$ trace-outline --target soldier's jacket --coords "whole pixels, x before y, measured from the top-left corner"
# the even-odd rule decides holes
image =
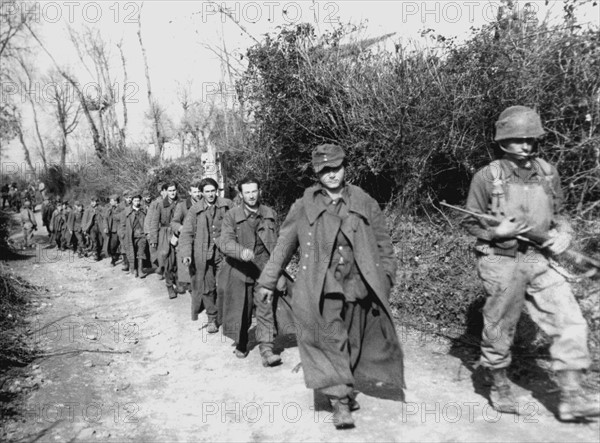
[[[78,232],[82,231],[82,223],[84,211],[79,211],[73,210],[70,214],[67,221],[67,228],[71,231]]]
[[[162,234],[159,239],[159,232],[164,231],[162,232],[168,231],[169,236],[171,232],[170,225],[177,205],[180,200],[176,199],[170,202],[168,197],[165,197],[160,203],[153,214],[150,226],[150,231],[149,242],[155,244],[159,244],[159,250],[164,240]],[[166,238],[166,242],[168,242],[170,238]]]
[[[122,242],[123,249],[129,261],[133,263],[135,259],[134,242],[134,227],[135,211],[131,205],[126,210],[121,213],[120,229],[123,233],[123,244]],[[146,215],[146,211],[142,208],[139,209],[138,221],[140,225],[142,233],[143,235],[143,228]],[[140,256],[136,258],[144,258],[145,252],[143,251],[139,251]]]
[[[99,206],[97,206],[94,208],[90,207],[86,208],[83,215],[82,224],[82,229],[85,233],[89,233],[89,232],[95,223],[100,230],[103,224],[101,210]]]
[[[162,202],[162,197],[159,196],[148,205],[144,226],[144,230],[147,236],[149,236],[151,227],[151,222],[158,207]]]
[[[119,224],[121,220],[120,214],[120,210],[118,206],[114,207],[109,205],[106,209],[104,213],[103,220],[103,225],[102,230],[105,231],[105,230],[109,233],[118,233],[119,229]]]

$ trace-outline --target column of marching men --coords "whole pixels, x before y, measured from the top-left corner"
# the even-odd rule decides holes
[[[249,175],[237,183],[239,204],[218,196],[218,184],[210,177],[191,184],[184,199],[178,195],[178,183],[170,182],[159,186],[160,195],[152,201],[148,192],[112,195],[103,209],[95,196],[84,203],[45,199],[41,218],[57,248],[100,260],[104,255],[114,267],[120,259],[123,271],[143,279],[154,272],[165,284],[169,299],[188,291],[191,295],[191,320],[198,320],[200,311],[206,310],[208,334],[220,332],[234,341],[236,358],[244,358],[249,354],[251,318],[256,317],[255,337],[264,367],[280,366],[282,358],[274,348],[275,336],[294,333],[297,341],[306,386],[330,400],[336,429],[354,428],[353,412],[359,409],[354,377],[371,379],[404,393],[403,353],[392,319],[389,297],[396,278],[396,256],[383,214],[377,202],[359,187],[346,182],[346,152],[336,144],[322,144],[312,150],[312,166],[317,180],[291,207],[280,229],[276,212],[261,201],[261,182]],[[600,415],[600,403],[582,389],[583,377],[591,362],[587,345],[587,326],[566,280],[549,265],[548,258],[566,251],[573,232],[566,218],[560,214],[562,195],[557,169],[535,155],[535,148],[543,131],[539,115],[529,108],[514,105],[500,114],[495,138],[505,155],[475,174],[466,206],[474,213],[498,215],[503,220],[494,227],[473,216],[462,222],[477,239],[478,271],[487,293],[480,361],[490,382],[489,402],[498,412],[520,414],[520,407],[513,395],[507,374],[516,325],[524,306],[553,341],[550,353],[561,395],[556,413],[561,421],[582,420]],[[551,239],[536,247],[518,237],[534,225],[546,231]],[[37,226],[27,202],[20,214],[26,243]],[[298,259],[295,278],[285,270],[294,256]],[[535,253],[535,262],[523,259]]]

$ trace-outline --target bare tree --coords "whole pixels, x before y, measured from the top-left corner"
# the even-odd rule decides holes
[[[28,93],[24,94],[30,104],[34,121],[34,126],[38,144],[38,151],[43,163],[44,169],[45,171],[47,168],[47,159],[45,143],[40,130],[39,121],[35,100],[35,96],[33,97]],[[32,72],[33,68],[26,62],[20,53],[16,58],[26,77],[26,82],[21,82],[21,84],[25,84],[28,92],[34,90],[34,81]],[[18,137],[22,137],[22,132],[21,130]],[[22,141],[23,147],[24,145]]]
[[[18,138],[23,149],[25,160],[31,171],[35,171],[35,169],[31,159],[30,151],[25,140],[23,131],[22,118],[19,112],[15,108],[15,112],[13,116],[14,127],[16,131]]]
[[[88,122],[91,133],[95,151],[97,156],[102,162],[106,162],[106,147],[100,134],[91,112],[98,110],[98,103],[93,103],[86,97],[84,95],[78,83],[74,77],[59,66],[55,59],[38,37],[31,27],[27,25],[27,28],[36,41],[42,49],[49,57],[60,74],[73,88],[81,104],[81,108]]]
[[[137,33],[143,57],[147,86],[149,107],[150,109],[148,114],[152,120],[153,128],[153,138],[156,152],[155,153],[158,157],[162,154],[164,143],[164,136],[161,131],[160,117],[163,113],[160,106],[153,97],[147,57],[145,48],[143,42],[141,28],[141,10],[143,6],[143,1],[140,7],[140,12],[138,16],[138,29]]]
[[[123,125],[120,131],[122,144],[122,148],[126,146],[126,136],[128,120],[127,107],[127,86],[128,78],[126,64],[126,60],[123,52],[122,45],[122,39],[117,45],[119,50],[122,64],[123,72],[123,82],[122,97],[121,97],[123,109]]]
[[[32,15],[28,11],[32,11],[28,6],[28,2],[13,0],[2,0],[0,10],[0,82],[10,82],[12,68],[9,64],[9,60],[13,59],[15,55],[27,50],[27,46],[23,36],[26,34],[26,25],[31,22]],[[0,149],[4,140],[9,140],[18,135],[18,130],[17,123],[20,119],[15,119],[16,106],[8,100],[4,99],[0,101]]]
[[[64,167],[66,162],[66,156],[68,148],[67,138],[76,128],[79,122],[79,118],[81,114],[81,104],[72,102],[72,97],[70,91],[70,86],[66,83],[61,81],[62,76],[56,71],[50,73],[46,81],[54,87],[49,88],[49,99],[53,106],[53,114],[59,127],[60,135],[59,151],[60,159],[60,165]]]

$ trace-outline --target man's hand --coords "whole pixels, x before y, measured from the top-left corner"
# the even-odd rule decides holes
[[[499,225],[495,227],[493,231],[493,235],[495,239],[507,239],[514,238],[518,235],[528,232],[531,228],[523,221],[518,221],[513,217],[511,218],[505,218],[501,221]]]
[[[182,263],[187,266],[189,266],[191,263],[191,257],[185,257],[182,259]]]
[[[107,234],[108,234],[108,229],[104,229],[104,233]]]
[[[271,304],[273,299],[273,295],[274,291],[263,287],[259,287],[256,291],[258,297],[261,302]]]
[[[157,243],[152,243],[149,245],[153,248],[157,248]]]
[[[174,235],[173,234],[170,240],[170,244],[174,246],[175,248],[178,244],[178,237],[177,237]]]
[[[244,248],[241,253],[241,260],[245,262],[249,262],[252,261],[255,257],[255,256],[252,250],[245,248]]]
[[[549,233],[550,238],[542,244],[541,248],[548,248],[550,252],[554,255],[559,255],[566,251],[570,245],[571,241],[571,236],[566,233],[560,233],[552,229]]]

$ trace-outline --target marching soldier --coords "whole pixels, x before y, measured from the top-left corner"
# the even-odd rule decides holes
[[[145,210],[141,206],[142,197],[140,193],[135,193],[132,198],[132,205],[125,210],[124,215],[121,219],[121,228],[124,233],[124,248],[127,255],[129,264],[133,268],[134,276],[142,278],[146,277],[143,266],[143,263],[146,258],[147,240],[144,231],[144,221],[146,214]]]
[[[73,251],[78,253],[78,257],[83,257],[85,250],[84,238],[82,225],[83,215],[84,214],[83,205],[78,201],[74,201],[74,210],[71,212],[67,221],[67,226],[71,240],[70,242],[73,246]]]
[[[171,228],[174,236],[176,237],[175,242],[176,250],[178,259],[180,260],[180,248],[178,247],[180,239],[179,239],[185,218],[190,208],[195,204],[199,202],[201,198],[201,194],[198,183],[191,184],[188,198],[179,202],[176,207],[171,223]],[[177,293],[185,293],[186,289],[191,286],[191,281],[188,266],[179,262],[177,265]]]
[[[149,251],[151,266],[156,267],[155,271],[159,276],[160,281],[164,279],[164,270],[158,264],[157,252],[156,247],[153,247],[150,241],[151,222],[159,206],[167,195],[167,184],[160,184],[158,188],[160,195],[150,203],[147,212],[144,228],[149,244]]]
[[[35,247],[35,245],[32,240],[33,240],[33,232],[37,230],[37,225],[33,211],[31,209],[31,203],[29,200],[25,200],[22,208],[19,215],[23,233],[23,250],[30,247]]]
[[[120,247],[119,247],[121,256],[123,261],[123,265],[121,270],[127,273],[130,271],[130,267],[129,262],[125,248],[125,232],[124,228],[123,219],[125,216],[125,212],[131,205],[132,202],[131,193],[126,190],[122,192],[123,200],[119,204],[114,214],[117,219],[118,223],[118,228],[117,232],[119,240]]]
[[[263,266],[268,262],[277,239],[276,214],[274,210],[260,202],[260,182],[254,178],[246,177],[238,184],[238,190],[244,204],[236,206],[224,215],[218,244],[219,248],[226,257],[219,278],[219,295],[222,296],[219,316],[222,316],[223,333],[236,342],[235,355],[239,358],[245,358],[248,354],[248,331],[251,325],[253,307],[255,308],[257,321],[256,335],[262,360],[263,366],[275,366],[281,363],[281,357],[273,352],[273,345],[275,334],[275,322],[273,308],[271,304],[258,299],[254,292],[257,279]]]
[[[301,332],[297,337],[306,386],[319,391],[330,399],[334,410],[333,421],[336,428],[341,429],[355,427],[351,412],[358,409],[354,390],[355,376],[362,376],[388,383],[400,389],[404,388],[403,353],[395,331],[388,299],[396,274],[396,263],[392,242],[387,230],[383,214],[375,200],[358,187],[345,182],[345,154],[341,146],[325,144],[316,147],[312,154],[312,165],[320,183],[305,190],[303,197],[297,200],[291,208],[282,227],[277,245],[259,279],[258,299],[271,298],[279,277],[297,248],[300,253],[299,270],[291,299],[293,313]]]
[[[153,215],[150,227],[150,247],[157,249],[157,255],[159,267],[164,267],[164,272],[165,282],[170,299],[177,298],[176,288],[177,272],[176,252],[174,244],[176,238],[173,236],[170,224],[174,214],[176,206],[178,202],[177,195],[177,185],[174,181],[167,185],[167,197],[164,198]]]
[[[119,230],[120,217],[119,214],[119,198],[117,194],[114,194],[109,197],[109,205],[105,212],[103,220],[104,224],[103,229],[105,236],[105,242],[104,249],[106,257],[111,257],[111,265],[115,267],[119,257],[119,249],[120,243],[118,234]]]
[[[202,197],[189,210],[179,234],[179,251],[182,258],[182,266],[189,269],[192,285],[192,320],[196,321],[203,306],[206,310],[208,319],[207,333],[218,333],[218,311],[216,282],[222,260],[222,255],[217,246],[221,231],[221,227],[224,216],[233,206],[232,201],[217,196],[218,185],[216,181],[211,178],[205,178],[191,190],[197,189],[202,193]]]
[[[89,240],[88,247],[88,251],[94,255],[94,259],[98,262],[101,258],[102,241],[101,237],[102,227],[103,222],[100,208],[97,206],[98,202],[98,198],[94,196],[90,200],[90,205],[84,212],[82,223],[82,230]]]

